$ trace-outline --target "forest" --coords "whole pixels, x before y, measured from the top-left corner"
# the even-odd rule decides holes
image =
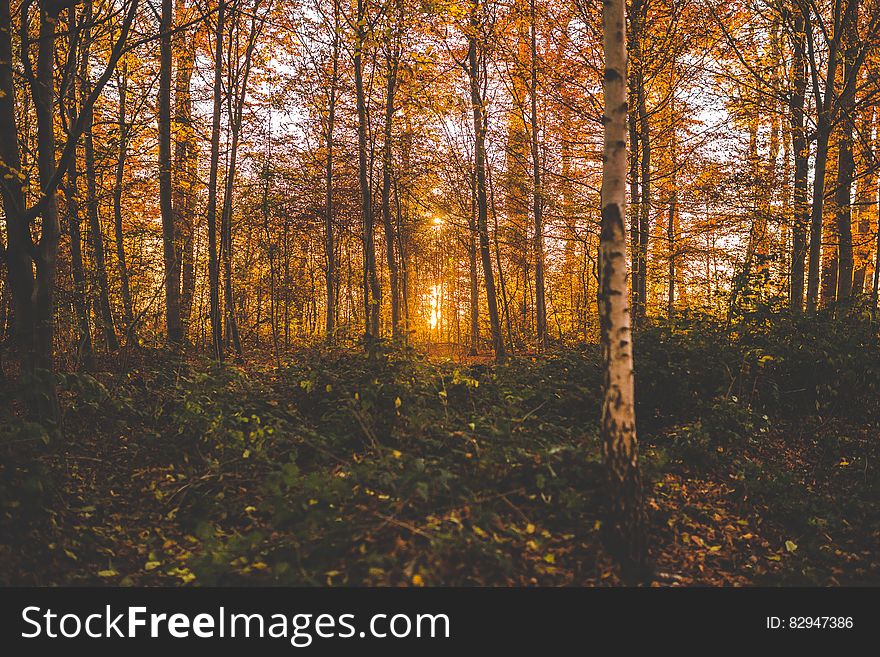
[[[880,3],[872,0],[0,0],[0,585],[613,586],[880,585]]]

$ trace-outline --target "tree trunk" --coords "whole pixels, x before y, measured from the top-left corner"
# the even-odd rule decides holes
[[[601,427],[603,452],[610,486],[609,520],[607,528],[613,552],[620,561],[625,581],[635,581],[643,575],[646,557],[646,547],[635,421],[633,355],[629,308],[627,302],[625,216],[626,211],[627,131],[626,49],[625,36],[625,0],[606,0],[602,8],[605,63],[604,86],[604,151],[601,195],[602,215],[600,246],[600,282],[599,305],[601,339],[605,364],[605,391]]]
[[[669,203],[667,227],[668,257],[667,298],[667,317],[672,318],[675,310],[676,294],[675,286],[678,230],[677,231],[678,213],[678,192],[677,188],[678,180],[678,152],[677,136],[674,123],[670,128],[670,159],[671,165]],[[674,113],[671,112],[671,121],[675,120]],[[673,107],[671,98],[669,107]]]
[[[807,227],[809,219],[808,194],[808,166],[809,150],[805,133],[804,110],[807,80],[806,71],[803,16],[796,13],[793,18],[793,30],[792,93],[790,103],[790,113],[792,148],[794,159],[793,208],[794,212],[792,236],[790,297],[790,308],[798,313],[803,310],[804,296],[804,283]]]
[[[817,144],[814,165],[814,177],[812,206],[810,218],[810,235],[807,292],[807,311],[811,313],[817,311],[819,296],[819,274],[821,255],[824,200],[825,183],[830,135],[830,127],[821,116],[817,128]]]
[[[183,335],[187,337],[193,307],[195,288],[195,217],[197,200],[196,187],[198,181],[197,140],[193,126],[191,84],[195,66],[196,50],[196,35],[194,30],[188,29],[175,35],[176,69],[174,91],[174,114],[173,118],[174,160],[172,203],[178,242],[178,257],[181,269],[181,285],[180,310]],[[183,1],[177,0],[177,25],[185,24],[190,16]]]
[[[363,53],[367,38],[367,21],[365,0],[357,0],[357,13],[356,40],[354,55],[358,145],[358,171],[361,196],[362,238],[364,255],[363,270],[363,284],[365,319],[365,348],[369,350],[379,337],[379,315],[381,299],[381,293],[376,270],[372,200],[367,154],[367,111],[363,75]]]
[[[334,343],[336,308],[336,262],[333,217],[333,135],[335,124],[339,55],[339,1],[334,0],[334,23],[332,49],[332,71],[328,93],[328,118],[326,128],[325,207],[325,248],[326,270],[325,274],[326,290],[326,310],[325,333],[326,341],[330,344]]]
[[[19,356],[22,372],[32,371],[35,360],[34,350],[35,310],[33,303],[35,280],[31,252],[35,248],[26,212],[26,199],[27,177],[23,174],[19,147],[17,118],[15,105],[16,85],[13,78],[11,65],[0,65],[0,134],[5,135],[0,141],[0,165],[5,181],[0,187],[6,219],[6,264],[14,316],[13,345]],[[13,62],[13,53],[11,36],[13,32],[9,0],[0,0],[0,62]]]
[[[167,341],[171,347],[178,346],[183,342],[181,319],[180,290],[180,264],[178,260],[177,233],[174,221],[172,198],[171,108],[172,62],[171,31],[173,27],[173,0],[162,0],[161,7],[160,34],[160,68],[158,97],[159,169],[159,195],[163,234],[163,255],[164,261]]]
[[[386,83],[386,99],[384,132],[381,199],[381,208],[385,237],[386,252],[389,275],[389,284],[391,301],[392,340],[397,341],[400,337],[400,324],[398,266],[395,251],[395,233],[391,212],[390,201],[392,182],[392,148],[394,104],[400,55],[400,40],[399,31],[401,27],[402,16],[397,16],[398,25],[393,28],[396,33],[389,38],[394,42],[388,46],[388,67]]]
[[[471,211],[468,218],[469,230],[466,244],[468,253],[470,305],[469,312],[470,324],[469,347],[468,356],[476,356],[479,351],[479,289],[477,257],[477,237],[478,233],[477,224],[476,178],[472,175],[471,188],[472,196]]]
[[[126,257],[124,239],[122,207],[123,186],[128,147],[129,127],[127,123],[126,110],[128,75],[127,63],[123,63],[121,72],[117,73],[118,99],[118,106],[117,127],[119,143],[115,171],[115,179],[113,192],[114,234],[116,245],[116,254],[125,323],[128,338],[127,343],[133,338],[134,322],[133,308]]]
[[[81,220],[79,209],[77,160],[74,156],[69,162],[67,169],[67,184],[65,191],[68,220],[68,229],[70,240],[71,268],[74,287],[74,305],[77,321],[78,342],[77,347],[78,362],[87,369],[92,367],[93,351],[90,332],[89,302],[87,296],[87,285],[82,255]],[[79,44],[79,33],[76,23],[76,8],[72,7],[68,10],[69,18],[68,24],[69,46],[71,52],[76,52]],[[70,83],[67,90],[68,94],[67,103],[68,126],[72,126],[77,116],[77,103],[76,84]]]
[[[647,311],[647,277],[648,243],[650,232],[651,194],[651,145],[649,119],[648,115],[644,73],[642,73],[640,86],[638,92],[639,136],[641,149],[640,164],[641,194],[639,213],[639,300],[640,304],[634,318],[637,323],[643,320]]]
[[[93,109],[91,105],[83,107],[85,120],[83,133],[87,188],[87,199],[90,242],[94,259],[94,272],[98,285],[98,316],[108,350],[112,352],[119,350],[119,343],[115,331],[109,295],[109,285],[106,264],[104,243],[98,204],[95,155],[93,134],[94,114]],[[92,1],[88,0],[84,5],[85,25],[82,36],[84,45],[82,54],[83,60],[81,64],[80,77],[83,98],[89,98],[92,89],[89,62],[91,36],[90,23],[92,19]]]
[[[852,202],[851,193],[855,169],[853,144],[855,113],[855,99],[859,65],[856,56],[859,46],[857,31],[858,0],[848,0],[842,26],[843,60],[842,70],[843,80],[843,88],[839,101],[840,106],[841,136],[838,151],[838,162],[836,200],[838,239],[837,301],[842,302],[848,300],[852,292],[854,260],[852,234]]]
[[[485,124],[483,114],[483,101],[480,87],[481,77],[480,55],[478,45],[481,25],[479,20],[480,0],[474,0],[470,20],[470,31],[468,35],[468,54],[469,76],[475,140],[475,166],[477,209],[477,224],[492,339],[496,360],[505,360],[506,354],[499,318],[496,291],[491,259],[488,229],[488,218],[485,151]]]
[[[221,316],[219,294],[220,289],[217,232],[217,211],[219,148],[221,124],[222,95],[223,40],[226,4],[226,0],[219,0],[215,36],[213,105],[207,212],[210,322],[214,357],[218,360],[223,360]]]
[[[533,209],[535,233],[533,246],[535,261],[536,328],[538,351],[546,350],[548,340],[545,283],[545,271],[543,209],[543,192],[540,162],[540,146],[538,136],[537,81],[537,33],[535,0],[530,0],[530,60],[531,142],[533,173]]]

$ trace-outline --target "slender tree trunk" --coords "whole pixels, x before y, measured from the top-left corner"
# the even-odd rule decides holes
[[[396,33],[389,38],[395,42],[388,47],[388,68],[386,82],[386,99],[384,133],[381,199],[381,209],[383,221],[388,269],[391,304],[392,339],[396,342],[400,337],[400,324],[398,266],[395,251],[396,241],[391,213],[390,200],[392,184],[392,150],[394,103],[400,55],[399,30],[403,29],[399,23],[403,17],[397,16],[398,25],[394,29]]]
[[[645,317],[647,310],[647,281],[648,243],[650,231],[651,195],[651,142],[644,74],[642,73],[638,93],[639,133],[641,149],[640,165],[641,191],[641,201],[639,209],[639,298],[640,304],[635,317],[637,323]]]
[[[98,315],[107,348],[112,352],[117,351],[120,346],[116,335],[109,294],[109,285],[106,265],[105,250],[98,205],[96,163],[93,134],[94,114],[93,109],[90,105],[82,108],[85,115],[85,125],[83,133],[87,188],[87,199],[90,242],[94,260],[95,275],[98,285]],[[82,36],[84,45],[80,76],[83,98],[89,98],[92,89],[89,62],[91,35],[90,24],[92,17],[92,1],[88,0],[84,4],[85,25]]]
[[[852,232],[852,202],[851,193],[855,170],[853,143],[856,104],[855,99],[859,65],[855,58],[859,47],[857,30],[858,0],[848,0],[842,26],[843,60],[842,66],[843,88],[840,98],[841,135],[838,152],[838,163],[836,197],[838,241],[837,301],[842,302],[848,300],[852,292],[854,262]]]
[[[470,323],[469,347],[468,356],[477,356],[479,349],[479,289],[477,255],[477,238],[478,234],[477,223],[477,216],[476,179],[472,175],[471,188],[472,197],[471,210],[468,218],[469,230],[466,244],[468,253],[470,305],[469,311]]]
[[[180,265],[178,260],[177,235],[174,219],[172,197],[171,107],[172,63],[171,31],[173,27],[173,0],[162,0],[161,6],[160,37],[160,67],[158,101],[159,163],[159,194],[163,233],[163,250],[165,278],[166,322],[167,342],[172,346],[179,346],[183,340],[180,300]]]
[[[875,322],[877,318],[878,306],[880,303],[880,189],[878,189],[877,215],[876,232],[875,254],[873,278],[872,297],[872,317]]]
[[[224,302],[226,319],[227,341],[232,345],[238,362],[243,359],[243,351],[237,321],[233,279],[233,235],[232,231],[233,201],[237,171],[237,157],[240,141],[244,107],[246,102],[249,78],[252,66],[254,49],[265,22],[265,16],[259,16],[256,12],[260,5],[258,1],[250,18],[250,30],[247,37],[247,44],[240,68],[233,72],[232,65],[235,55],[232,49],[233,39],[228,43],[227,60],[230,69],[228,82],[227,109],[232,139],[228,157],[228,165],[221,221],[221,249],[224,279]]]
[[[225,20],[226,0],[219,0],[215,34],[213,108],[211,138],[211,149],[209,173],[207,218],[208,242],[209,291],[210,318],[213,352],[216,359],[223,360],[221,314],[219,297],[220,289],[217,231],[217,214],[218,176],[222,102],[223,37]]]
[[[599,305],[601,336],[605,365],[605,391],[601,427],[603,451],[609,480],[610,507],[608,532],[613,550],[621,564],[624,578],[633,582],[642,576],[647,558],[635,417],[632,337],[627,299],[625,218],[626,214],[627,128],[626,53],[625,32],[625,0],[606,0],[602,8],[605,63],[604,86],[604,152],[601,196],[602,216],[600,247],[600,282]]]
[[[197,198],[196,187],[198,181],[197,142],[193,126],[191,84],[195,66],[197,36],[194,30],[187,29],[175,35],[176,66],[174,96],[173,134],[174,140],[174,162],[172,204],[178,240],[178,258],[181,269],[181,321],[183,333],[186,338],[191,319],[195,292],[195,218]],[[185,24],[189,17],[186,5],[182,0],[177,0],[177,25]]]
[[[328,92],[328,118],[326,126],[325,205],[325,251],[326,269],[325,273],[326,293],[326,309],[325,332],[326,341],[330,344],[334,343],[335,331],[336,303],[336,263],[333,216],[333,157],[333,135],[335,124],[339,55],[339,1],[334,0],[334,24],[332,50],[332,70]]]
[[[483,100],[480,86],[481,80],[480,54],[478,48],[481,26],[479,17],[480,0],[474,0],[470,21],[470,31],[468,35],[468,54],[469,76],[475,140],[475,166],[477,209],[477,224],[492,338],[496,359],[503,360],[507,357],[500,326],[494,277],[492,266],[488,230],[488,220],[485,151],[485,124],[483,114]]]
[[[77,354],[79,363],[87,369],[92,367],[93,351],[90,332],[89,302],[87,296],[87,285],[82,254],[81,221],[78,192],[78,174],[77,157],[72,157],[68,163],[67,174],[66,199],[70,242],[71,268],[74,287],[74,307],[76,312],[78,337]],[[76,18],[76,7],[71,7],[68,11],[69,18],[68,22],[69,50],[74,53],[78,50],[80,41]],[[77,111],[77,86],[70,82],[67,89],[68,94],[67,103],[68,126],[72,126],[76,119]]]
[[[646,167],[640,160],[643,149],[650,153],[649,146],[643,145],[639,110],[644,94],[644,80],[642,46],[645,0],[633,0],[629,13],[628,38],[628,48],[630,62],[628,74],[628,101],[634,110],[628,114],[629,152],[628,156],[630,195],[630,248],[631,270],[630,275],[632,319],[633,324],[638,325],[645,301],[642,296],[641,271],[643,267],[640,224],[643,202],[643,185],[651,183],[643,179],[642,174]]]
[[[35,302],[36,308],[36,366],[50,372],[53,368],[55,290],[60,229],[55,191],[46,188],[56,175],[56,145],[54,125],[55,92],[54,75],[55,43],[55,29],[57,22],[57,14],[51,14],[46,10],[41,10],[34,101],[37,119],[38,167],[42,191],[46,196],[42,211],[41,239],[37,250]],[[57,400],[50,400],[53,414],[57,417]]]
[[[806,70],[803,15],[795,14],[793,18],[793,28],[792,93],[790,103],[790,112],[792,147],[794,158],[793,208],[794,212],[792,236],[790,297],[790,306],[792,310],[799,312],[803,310],[804,296],[804,283],[807,227],[809,219],[808,194],[808,163],[809,151],[805,133],[804,110],[807,81]]]
[[[131,333],[135,330],[133,308],[126,257],[123,226],[122,200],[125,169],[128,147],[129,128],[126,116],[127,88],[128,84],[128,68],[127,63],[123,63],[121,72],[117,72],[118,102],[117,131],[119,143],[115,171],[115,177],[113,193],[114,235],[116,246],[116,254],[125,323],[129,341],[133,337]]]
[[[358,128],[358,161],[359,183],[361,195],[362,238],[364,254],[363,273],[364,308],[365,312],[365,348],[369,350],[375,340],[379,339],[379,315],[381,299],[381,293],[376,270],[372,200],[367,153],[367,111],[363,75],[363,53],[367,38],[366,0],[357,0],[357,14],[356,41],[354,53],[354,66]]]
[[[667,300],[667,318],[672,318],[675,312],[676,292],[675,287],[677,250],[678,246],[677,242],[678,200],[678,171],[678,145],[675,124],[670,126],[671,133],[670,140],[670,159],[671,165],[669,203],[667,227],[668,257]],[[675,120],[672,101],[670,99],[671,121]]]
[[[807,312],[816,312],[819,304],[820,281],[819,276],[822,251],[822,236],[826,179],[830,138],[833,125],[832,118],[832,109],[836,92],[839,40],[838,34],[841,24],[841,2],[836,2],[833,13],[834,35],[829,44],[826,65],[826,86],[824,93],[820,91],[819,78],[819,69],[815,47],[815,36],[810,9],[805,6],[801,9],[804,16],[804,26],[806,38],[808,60],[811,76],[817,116],[816,125],[816,153],[814,167],[813,193],[810,224],[810,236],[807,290]]]
[[[830,135],[830,127],[821,115],[817,128],[817,143],[814,170],[813,196],[810,223],[809,265],[808,270],[807,293],[807,311],[812,313],[818,309],[819,293],[819,275],[821,255],[825,183]]]
[[[540,147],[538,133],[538,118],[537,101],[538,81],[536,0],[530,0],[530,102],[531,145],[533,174],[533,211],[535,232],[533,246],[535,261],[536,328],[538,351],[546,350],[548,340],[545,283],[544,230],[543,215],[543,192],[540,161]]]

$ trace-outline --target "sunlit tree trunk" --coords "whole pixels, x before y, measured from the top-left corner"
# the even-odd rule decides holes
[[[793,56],[791,68],[792,82],[792,93],[790,97],[790,117],[792,148],[794,160],[793,203],[793,221],[791,259],[790,305],[791,309],[799,312],[803,310],[804,296],[804,284],[807,228],[809,219],[808,192],[808,163],[809,151],[805,133],[804,110],[807,81],[806,74],[804,20],[803,15],[795,14],[792,21],[792,36]]]
[[[396,25],[392,29],[394,33],[390,36],[387,51],[386,97],[382,170],[381,209],[385,238],[386,253],[388,269],[391,307],[392,339],[396,341],[400,338],[400,309],[398,264],[395,252],[396,239],[391,210],[393,151],[392,147],[394,106],[398,72],[401,54],[400,35],[402,16],[402,5],[397,3]]]
[[[602,10],[605,64],[604,85],[604,149],[601,197],[602,215],[600,249],[600,276],[599,309],[602,345],[605,364],[605,393],[601,423],[602,445],[610,487],[610,504],[607,530],[626,579],[632,581],[641,576],[646,558],[645,537],[635,418],[632,338],[627,293],[626,238],[624,219],[626,214],[627,118],[625,0],[605,0]]]
[[[333,31],[331,61],[332,70],[328,88],[328,116],[326,125],[325,202],[324,207],[325,253],[326,268],[325,272],[326,296],[325,336],[328,343],[333,343],[335,334],[336,302],[336,262],[333,215],[334,198],[333,189],[333,170],[334,146],[333,137],[336,114],[339,54],[339,1],[334,0]]]
[[[857,132],[860,136],[858,140],[856,171],[858,175],[856,183],[854,252],[853,295],[863,295],[866,291],[865,287],[868,280],[868,273],[871,268],[872,234],[871,221],[876,209],[874,201],[877,191],[877,171],[872,162],[874,155],[872,136],[876,117],[876,108],[872,105],[863,106],[858,114],[859,124]],[[869,76],[863,72],[862,83]]]
[[[676,119],[674,112],[674,96],[670,100],[670,117],[671,121],[669,153],[671,168],[669,187],[668,214],[667,225],[668,261],[667,284],[667,317],[672,318],[675,310],[676,296],[676,265],[678,242],[678,142],[674,123]]]
[[[218,361],[223,359],[221,314],[220,305],[220,283],[217,232],[218,178],[222,101],[223,37],[225,20],[226,0],[219,0],[215,30],[213,107],[210,154],[207,218],[209,286],[209,309],[213,352]]]
[[[123,307],[125,325],[128,336],[127,345],[132,336],[134,317],[125,247],[122,206],[125,169],[128,150],[128,140],[130,129],[126,114],[126,108],[128,84],[128,68],[127,63],[123,63],[116,75],[118,94],[117,132],[118,148],[115,166],[115,176],[113,192],[114,236],[116,247],[116,256]]]
[[[197,141],[193,125],[191,83],[195,68],[196,46],[196,32],[192,29],[185,29],[174,36],[174,46],[176,65],[174,92],[174,113],[172,126],[174,145],[174,162],[172,203],[178,242],[178,257],[181,269],[181,320],[184,337],[188,337],[188,330],[191,319],[195,290],[195,219],[197,199],[196,188],[198,180]],[[176,19],[178,26],[185,25],[190,16],[187,5],[183,0],[177,0]]]
[[[477,255],[478,248],[477,243],[478,230],[477,225],[477,216],[476,179],[474,174],[471,181],[472,208],[468,218],[469,224],[469,230],[466,243],[468,255],[470,306],[469,311],[470,325],[469,346],[468,355],[477,356],[479,349],[479,289]]]
[[[541,171],[540,146],[538,132],[538,118],[537,101],[538,81],[537,32],[535,0],[530,0],[530,102],[531,146],[533,173],[533,206],[534,226],[533,247],[535,262],[536,333],[538,349],[543,351],[547,346],[547,321],[545,277],[544,232],[543,209],[544,204]]]

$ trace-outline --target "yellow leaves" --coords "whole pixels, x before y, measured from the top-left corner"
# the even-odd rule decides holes
[[[530,534],[534,533],[536,529],[534,524],[530,523],[528,523],[526,527],[526,533]]]
[[[412,585],[419,587],[424,587],[425,583],[421,575],[417,574],[414,574],[411,579]]]
[[[161,565],[161,562],[157,561],[147,561],[144,566],[144,570],[149,571],[151,571],[157,568]]]
[[[488,538],[488,534],[481,528],[478,526],[474,525],[472,529],[475,534],[481,538]]]
[[[784,545],[787,552],[792,553],[794,553],[798,548],[797,544],[790,540],[786,540]]]
[[[117,576],[120,574],[116,570],[112,569],[106,569],[97,572],[98,576],[104,578],[108,578]]]
[[[402,452],[398,450],[394,449],[396,450],[392,450],[392,455],[395,457],[393,458],[400,459],[402,456]]]
[[[402,402],[399,396],[394,400],[395,408],[399,409],[401,407],[402,403]]]

